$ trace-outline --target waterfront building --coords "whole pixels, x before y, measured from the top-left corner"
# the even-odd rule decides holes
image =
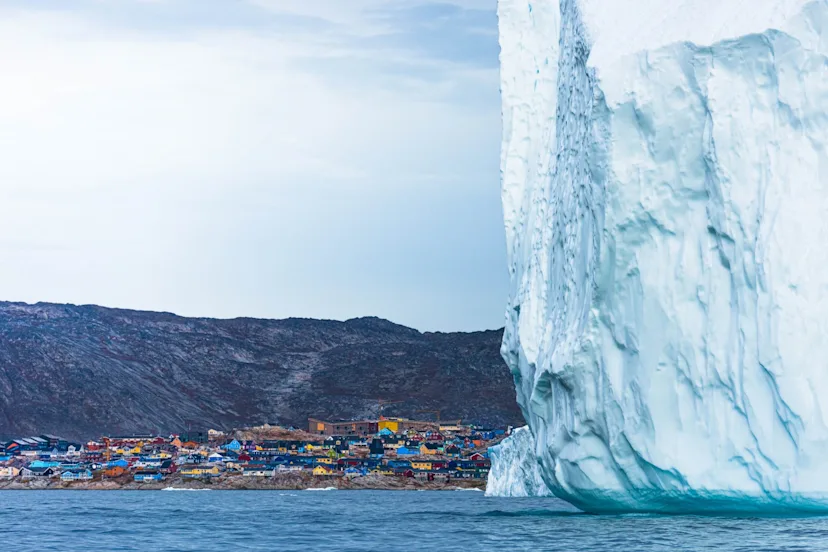
[[[163,480],[164,478],[163,474],[157,471],[139,471],[134,474],[134,481],[139,482],[158,482]]]
[[[11,479],[20,476],[20,469],[16,467],[12,466],[7,466],[5,467],[0,467],[0,479]]]
[[[88,481],[92,480],[93,476],[92,472],[88,469],[84,469],[80,470],[67,470],[61,473],[60,477],[61,481],[69,482],[76,481]]]

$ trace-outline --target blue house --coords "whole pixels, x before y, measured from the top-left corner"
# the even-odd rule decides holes
[[[417,449],[410,449],[406,447],[399,447],[396,452],[398,456],[414,456],[419,454],[419,450]]]
[[[236,451],[240,451],[242,447],[241,443],[237,440],[234,439],[234,440],[227,444],[222,447],[228,450]]]
[[[64,471],[61,475],[61,481],[88,481],[92,479],[92,472],[87,469],[83,470],[70,470]]]
[[[148,471],[138,472],[134,474],[134,481],[139,482],[154,482],[163,480],[163,476],[160,472]]]
[[[29,468],[55,468],[60,466],[60,462],[56,462],[40,460],[35,460],[29,464]]]

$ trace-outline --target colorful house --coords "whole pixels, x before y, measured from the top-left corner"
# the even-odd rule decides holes
[[[419,451],[420,455],[436,455],[440,453],[442,448],[439,444],[432,442],[425,442],[420,445]]]
[[[423,470],[430,471],[432,468],[432,462],[429,461],[413,460],[411,462],[411,468],[417,470]]]
[[[313,470],[313,475],[318,476],[329,476],[333,474],[333,471],[331,467],[326,465],[317,465]]]
[[[61,481],[87,481],[92,480],[93,476],[91,471],[87,469],[83,470],[68,470],[63,472],[60,477]]]
[[[208,462],[223,462],[224,458],[221,454],[217,453],[213,453],[208,455]]]
[[[400,424],[398,420],[388,419],[383,419],[378,421],[377,425],[379,434],[384,432],[382,431],[387,431],[389,435],[398,433]]]
[[[445,448],[445,454],[453,456],[459,456],[462,452],[461,448],[454,444],[452,444],[446,447]]]
[[[108,478],[116,478],[122,476],[126,473],[126,469],[118,465],[111,467],[104,470],[104,476]]]
[[[134,474],[134,481],[139,482],[156,482],[163,481],[164,477],[160,472],[154,471],[139,471]]]
[[[48,467],[46,468],[25,468],[21,469],[20,475],[25,479],[45,478],[49,478],[54,477],[58,474],[55,468]]]
[[[265,466],[256,466],[254,467],[247,467],[243,468],[243,476],[248,477],[271,477],[275,476],[275,469]]]
[[[29,464],[29,468],[48,468],[46,467],[57,468],[62,464],[60,462],[56,462],[39,460],[35,460]]]
[[[213,477],[220,475],[220,469],[216,466],[209,466],[197,464],[192,465],[185,465],[180,468],[179,472],[183,477],[188,478]]]
[[[20,469],[16,467],[10,466],[6,467],[0,467],[0,479],[9,479],[17,477],[20,473]]]

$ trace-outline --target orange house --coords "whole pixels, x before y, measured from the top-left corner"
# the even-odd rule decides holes
[[[117,466],[113,467],[105,470],[104,473],[105,477],[112,478],[120,477],[126,473],[125,467]]]

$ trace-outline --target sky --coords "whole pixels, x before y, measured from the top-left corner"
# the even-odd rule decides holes
[[[507,279],[499,181],[500,116],[496,0],[0,0],[0,206],[0,299],[85,304],[173,312],[187,316],[342,319],[377,315],[425,331],[481,330],[503,326]]]

